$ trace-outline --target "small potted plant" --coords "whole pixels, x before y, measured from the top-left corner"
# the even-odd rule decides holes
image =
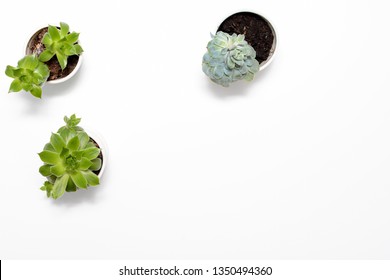
[[[65,23],[61,22],[59,27],[52,26],[50,25],[39,30],[31,37],[27,45],[25,57],[19,61],[17,67],[7,66],[5,74],[14,79],[9,89],[9,92],[17,92],[23,90],[29,92],[37,98],[41,98],[42,90],[42,86],[45,82],[50,83],[57,83],[65,81],[72,77],[77,71],[81,64],[81,55],[83,51],[82,47],[78,43],[79,33],[73,32],[69,32],[69,26]],[[31,57],[35,57],[34,62]],[[31,62],[30,64],[25,62]]]
[[[46,192],[47,196],[56,199],[60,198],[65,192],[74,192],[80,189],[87,189],[88,186],[95,186],[99,185],[101,176],[104,170],[106,158],[104,150],[96,140],[91,138],[84,129],[77,125],[82,121],[73,114],[70,118],[64,117],[66,125],[60,128],[56,133],[52,133],[49,143],[46,144],[42,152],[38,154],[44,164],[40,167],[39,172],[47,179],[41,188],[41,190]]]
[[[274,29],[270,22],[262,16],[251,12],[240,12],[232,15],[225,19],[219,26],[215,35],[213,35],[207,46],[207,51],[203,57],[202,68],[203,72],[214,82],[223,86],[227,87],[232,83],[239,80],[244,80],[251,81],[254,77],[255,73],[263,69],[268,66],[272,59],[276,49],[276,34]]]

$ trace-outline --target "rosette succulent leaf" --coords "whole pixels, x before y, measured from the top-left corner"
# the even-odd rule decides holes
[[[48,31],[44,36],[42,41],[46,49],[40,54],[39,59],[43,62],[47,62],[55,55],[62,69],[66,69],[68,57],[74,55],[80,55],[83,51],[82,47],[77,43],[79,37],[79,33],[74,32],[70,33],[68,24],[61,22],[59,30],[57,27],[49,25]]]
[[[203,57],[202,70],[214,82],[223,86],[228,87],[233,82],[244,79],[245,80],[250,81],[254,78],[254,74],[259,70],[259,62],[255,59],[256,55],[255,51],[245,40],[245,36],[236,34],[230,35],[221,31],[219,31],[207,45],[207,51]]]
[[[99,156],[101,151],[82,128],[78,126],[80,120],[74,114],[70,118],[66,117],[64,118],[66,125],[60,128],[57,133],[52,133],[49,143],[46,144],[42,152],[38,154],[40,158],[45,164],[40,167],[39,172],[48,179],[40,189],[47,192],[47,196],[55,199],[60,198],[65,192],[73,192],[79,189],[87,189],[88,186],[95,186],[99,184],[99,177],[93,172],[101,170],[102,161]]]
[[[49,76],[50,72],[48,67],[44,63],[40,62],[36,56],[32,55],[26,56],[18,62],[17,67],[14,67],[9,65],[6,67],[5,74],[10,77],[14,79],[9,88],[9,92],[18,92],[22,90],[29,92],[34,96],[41,99],[42,91],[41,85],[46,81]]]

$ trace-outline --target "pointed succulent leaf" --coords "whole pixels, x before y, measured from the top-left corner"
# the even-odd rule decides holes
[[[15,78],[16,77],[14,71],[15,73],[15,70],[16,68],[12,66],[9,65],[6,67],[5,74],[8,76],[12,78]]]
[[[65,146],[66,144],[63,138],[57,133],[52,133],[50,140],[50,142],[54,148],[59,154]]]
[[[81,172],[86,179],[88,183],[88,185],[92,186],[96,186],[100,184],[100,181],[98,176],[91,171],[83,171]]]
[[[92,164],[89,169],[93,171],[97,171],[101,169],[102,165],[102,162],[100,158],[96,158],[92,160]]]
[[[83,175],[81,172],[78,171],[70,175],[73,181],[78,188],[86,189],[88,184],[87,180]]]
[[[79,169],[83,171],[88,170],[92,165],[92,164],[91,160],[88,159],[84,157],[82,157],[80,162]]]
[[[40,54],[39,59],[40,61],[45,62],[49,61],[54,55],[54,53],[50,50],[45,50]]]
[[[93,159],[97,158],[100,153],[100,149],[96,147],[92,147],[90,148],[85,149],[84,148],[83,153],[84,151],[83,156],[89,159],[89,160],[93,160]]]
[[[68,34],[69,30],[69,25],[63,22],[60,22],[60,33],[61,37],[65,37]]]
[[[50,174],[51,176],[51,170],[50,172],[51,165],[46,164],[42,166],[41,166],[39,170],[40,174],[45,177],[49,176]]]
[[[79,149],[80,145],[80,141],[77,135],[75,136],[71,139],[69,141],[67,145],[67,148],[71,151],[77,151]]]
[[[57,164],[51,167],[50,170],[51,174],[55,175],[56,177],[60,177],[64,174],[66,170],[63,164],[62,163],[58,163],[60,164]]]
[[[51,143],[47,143],[47,145],[46,143],[43,150],[47,150],[50,151],[55,152],[55,150],[53,146],[52,147]]]
[[[49,25],[48,30],[48,32],[51,38],[54,42],[60,40],[61,38],[59,30],[58,31],[57,27]]]
[[[30,92],[34,97],[41,98],[42,92],[42,88],[39,86],[33,85],[31,89],[29,90]]]
[[[64,174],[62,177],[56,180],[53,187],[52,196],[55,199],[57,199],[63,195],[66,189],[67,184],[69,179],[69,175],[68,174]]]
[[[86,132],[83,131],[78,134],[80,141],[80,149],[84,149],[90,140],[90,138]]]
[[[53,41],[49,33],[46,33],[43,38],[42,41],[43,44],[46,45],[50,45],[54,42]]]
[[[67,64],[67,57],[62,51],[60,52],[56,52],[56,56],[58,61],[60,65],[62,70],[64,70],[66,68]]]
[[[80,45],[76,44],[78,45],[74,45],[74,54],[75,54],[79,55],[83,53],[84,50],[83,49]]]
[[[42,161],[48,164],[52,164],[54,165],[61,162],[61,161],[60,157],[58,153],[46,150],[45,150],[38,154]]]
[[[9,90],[9,92],[18,92],[22,90],[23,88],[22,83],[17,77],[11,84]]]
[[[71,44],[73,44],[77,42],[79,37],[79,33],[73,32],[69,34],[66,37],[66,41]]]

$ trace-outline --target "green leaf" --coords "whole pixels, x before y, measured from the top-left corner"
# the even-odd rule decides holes
[[[52,175],[51,174],[51,170],[50,172],[51,165],[46,164],[42,166],[41,166],[39,170],[40,174],[45,177]]]
[[[39,86],[33,85],[31,90],[30,91],[30,92],[34,97],[41,98],[42,92],[42,88]]]
[[[53,185],[49,182],[47,181],[43,184],[45,185],[40,188],[40,189],[44,191],[46,191],[47,197],[50,197],[53,189]]]
[[[78,136],[80,140],[80,149],[84,149],[90,140],[90,138],[86,132],[83,131],[79,133]]]
[[[88,183],[88,185],[92,186],[96,186],[100,184],[100,181],[98,176],[91,171],[82,171],[83,176],[85,177]]]
[[[65,148],[63,148],[62,153],[61,151],[60,157],[63,158],[67,157],[69,154],[69,149]]]
[[[9,90],[9,92],[17,92],[21,91],[23,87],[22,88],[22,83],[17,77],[11,84]]]
[[[69,30],[69,25],[63,22],[60,22],[60,31],[61,37],[65,37],[68,34]]]
[[[58,61],[60,65],[62,70],[64,70],[66,68],[67,64],[67,56],[59,52],[56,52],[56,56]]]
[[[44,150],[44,151],[38,154],[41,160],[45,163],[54,165],[60,163],[61,161],[60,157],[58,153],[46,150]]]
[[[32,91],[34,85],[32,83],[31,78],[29,81],[28,81],[23,82],[22,80],[22,86],[23,90],[25,90],[27,92],[31,92],[31,89]]]
[[[66,41],[71,44],[73,44],[77,42],[79,37],[79,33],[73,32],[69,34],[66,37]]]
[[[100,158],[96,158],[92,160],[92,164],[89,169],[93,171],[97,171],[101,169],[102,165],[102,160]]]
[[[84,50],[83,50],[81,46],[77,44],[78,45],[74,45],[75,54],[79,55],[83,53]]]
[[[12,78],[15,78],[16,77],[14,72],[16,68],[12,66],[9,65],[6,67],[5,74],[8,76]]]
[[[31,70],[36,70],[34,69],[38,66],[39,60],[33,55],[28,55],[26,56],[20,60],[19,59],[18,66],[19,68],[23,68]]]
[[[90,148],[85,149],[84,148],[83,153],[84,151],[83,156],[89,159],[89,160],[93,160],[93,159],[97,158],[97,157],[100,153],[100,149],[96,147],[92,147]]]
[[[54,42],[53,41],[49,33],[46,33],[43,38],[42,41],[42,42],[46,47],[46,45],[50,45]]]
[[[45,62],[49,61],[54,55],[54,53],[49,50],[45,50],[40,54],[39,59],[40,61]]]
[[[73,181],[78,188],[86,189],[87,187],[87,183],[88,183],[86,178],[78,171],[70,175]]]
[[[69,175],[67,173],[60,178],[57,179],[54,184],[52,193],[52,197],[55,199],[57,199],[63,195],[65,191],[69,179]]]
[[[64,176],[65,170],[66,172],[65,168],[62,163],[60,163],[56,165],[51,167],[49,171],[57,177],[61,177],[63,174]]]
[[[66,145],[64,139],[57,133],[52,133],[50,140],[50,142],[54,148],[59,154],[65,146]]]
[[[58,132],[65,141],[66,142],[68,142],[71,138],[72,137],[70,132],[68,128],[64,127],[63,129],[59,129]]]
[[[92,162],[88,159],[84,157],[82,157],[80,162],[79,169],[82,170],[88,170],[92,164]]]
[[[44,82],[45,82],[49,76],[50,75],[50,71],[47,65],[43,63],[39,63],[39,64],[35,72],[37,72],[41,75],[43,80],[41,81]]]
[[[53,146],[49,143],[47,143],[44,147],[43,151],[44,150],[46,150],[55,152],[55,150]]]
[[[66,190],[68,192],[73,192],[77,191],[77,188],[72,179],[70,178],[68,182],[68,184]]]
[[[71,151],[77,151],[79,149],[80,145],[80,141],[77,135],[75,136],[71,139],[69,141],[67,145],[67,148]]]
[[[57,27],[49,25],[48,30],[49,35],[50,33],[51,38],[53,41],[57,41],[60,40],[60,34],[58,29],[57,28]]]

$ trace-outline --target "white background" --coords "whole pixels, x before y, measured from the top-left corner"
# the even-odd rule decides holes
[[[0,92],[1,155],[0,160],[0,259],[234,259],[390,259],[390,86],[389,82],[390,46],[388,1],[348,1],[344,0],[310,1],[199,1],[69,1],[63,2],[43,1],[9,1],[2,3],[0,11],[1,45],[0,66],[15,65],[23,55],[27,40],[40,27],[65,21],[76,31],[81,32],[80,39],[85,52],[82,68],[73,79],[64,84],[45,86],[42,101],[24,93],[7,94],[11,79],[1,73]],[[274,61],[250,83],[239,82],[228,89],[212,84],[201,70],[201,61],[212,32],[225,17],[240,10],[250,10],[264,15],[273,23],[278,33],[279,46]],[[104,137],[109,149],[108,165],[99,187],[66,195],[58,201],[49,200],[39,189],[44,179],[37,171],[41,163],[37,154],[49,140],[50,134],[61,126],[63,116],[73,113],[82,118],[81,126],[99,131]]]

